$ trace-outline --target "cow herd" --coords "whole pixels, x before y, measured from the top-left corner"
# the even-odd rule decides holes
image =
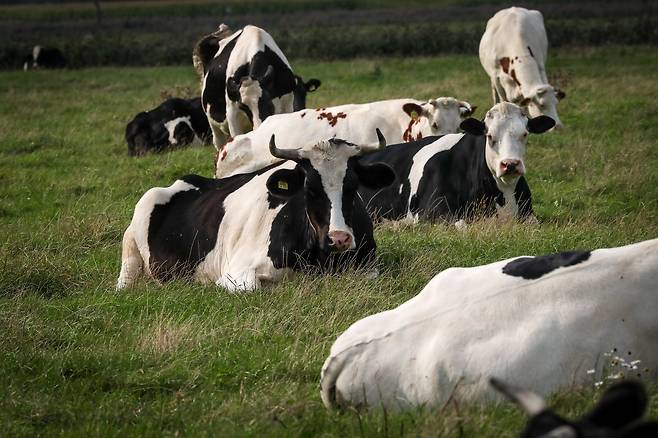
[[[317,78],[306,81],[296,74],[270,34],[252,25],[234,32],[225,25],[196,43],[192,62],[199,75],[201,94],[196,100],[170,99],[154,110],[140,113],[127,125],[126,139],[133,156],[211,139],[216,149],[214,179],[188,174],[167,187],[150,188],[136,204],[132,220],[124,233],[118,289],[129,287],[143,274],[160,282],[182,277],[216,284],[231,291],[250,291],[285,278],[294,271],[337,272],[354,266],[370,277],[378,275],[375,265],[376,245],[373,220],[446,221],[460,226],[480,216],[501,216],[534,221],[525,154],[528,137],[562,127],[556,104],[565,94],[548,83],[545,68],[547,41],[541,12],[514,7],[497,12],[489,21],[478,51],[482,65],[490,77],[494,103],[481,120],[470,118],[477,108],[457,98],[397,99],[306,110],[306,94],[321,86]],[[488,378],[495,376],[494,386],[520,404],[540,398],[503,383],[510,380],[544,394],[585,381],[585,369],[602,370],[601,353],[615,349],[654,365],[658,359],[658,303],[655,296],[658,279],[658,239],[618,248],[568,252],[546,256],[514,258],[474,268],[451,268],[436,275],[418,295],[397,308],[357,321],[336,340],[321,372],[321,398],[327,407],[381,407],[397,409],[440,405],[456,392],[466,399],[483,400],[493,396]],[[527,411],[536,416],[550,413],[538,405]],[[565,420],[555,427],[573,426]]]

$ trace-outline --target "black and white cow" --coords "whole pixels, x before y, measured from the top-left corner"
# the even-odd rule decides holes
[[[65,68],[67,64],[67,60],[59,49],[55,48],[43,47],[36,45],[33,49],[31,54],[30,54],[25,57],[23,67],[24,71],[41,68],[52,69]]]
[[[525,218],[532,214],[531,193],[524,176],[526,169],[524,161],[528,133],[542,133],[553,127],[554,121],[545,115],[530,119],[517,105],[504,102],[496,105],[487,112],[484,122],[469,118],[460,124],[467,134],[450,134],[440,137],[429,137],[414,142],[394,145],[362,159],[363,163],[382,162],[390,165],[396,172],[397,180],[390,186],[381,190],[362,188],[358,191],[372,216],[376,218],[417,220],[421,218],[433,220],[441,219],[450,220],[468,219],[476,215],[492,215],[498,212],[513,217]]]
[[[151,151],[158,152],[187,145],[197,140],[205,144],[209,142],[212,135],[209,124],[201,105],[201,101],[199,97],[191,99],[170,98],[152,110],[138,113],[126,126],[125,137],[130,155],[139,156]]]
[[[576,420],[568,420],[562,417],[549,408],[542,397],[530,391],[520,388],[492,377],[491,382],[492,386],[522,408],[525,413],[530,416],[526,426],[520,436],[526,438],[639,438],[658,437],[658,422],[642,420],[644,414],[648,404],[648,398],[643,386],[637,381],[628,380],[620,382],[607,389],[598,402],[588,413]]]
[[[380,144],[360,146],[334,139],[299,149],[278,149],[271,137],[270,152],[284,161],[250,174],[242,174],[222,179],[209,179],[196,175],[186,176],[166,188],[153,188],[146,192],[136,205],[132,221],[124,235],[122,249],[122,266],[116,289],[130,286],[143,272],[160,281],[187,276],[203,282],[211,281],[230,290],[253,290],[264,283],[279,281],[289,270],[342,268],[349,262],[363,267],[373,259],[376,247],[373,235],[373,225],[357,193],[357,187],[361,184],[374,188],[383,187],[394,179],[393,171],[385,164],[361,165],[358,156],[384,146],[385,142],[380,134]]]
[[[264,29],[249,25],[220,40],[218,35],[223,36],[228,32],[220,26],[219,33],[208,35],[198,42],[194,52],[193,60],[198,72],[203,75],[202,84],[202,102],[213,132],[214,145],[219,149],[229,138],[255,129],[270,115],[290,112],[305,108],[307,92],[315,91],[320,85],[320,81],[314,78],[305,83],[300,76],[295,75],[287,59],[270,35]]]

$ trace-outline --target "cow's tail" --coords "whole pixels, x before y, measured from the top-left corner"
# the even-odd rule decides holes
[[[140,277],[143,269],[143,260],[134,237],[133,234],[132,225],[126,229],[123,237],[122,246],[121,269],[119,277],[117,281],[116,289],[120,290],[130,286]]]

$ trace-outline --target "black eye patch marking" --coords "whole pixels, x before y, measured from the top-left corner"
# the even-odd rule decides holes
[[[560,267],[572,266],[590,259],[591,251],[567,251],[550,255],[533,257],[521,257],[510,262],[503,267],[502,272],[508,275],[520,277],[527,279],[537,279],[550,272]]]

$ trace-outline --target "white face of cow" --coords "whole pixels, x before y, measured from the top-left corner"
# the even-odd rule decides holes
[[[299,165],[293,170],[284,170],[273,173],[268,180],[268,190],[277,196],[291,196],[303,186],[306,214],[315,232],[321,248],[328,246],[334,251],[342,252],[356,248],[356,241],[352,226],[354,219],[354,206],[359,184],[375,189],[387,186],[395,179],[395,175],[388,165],[380,163],[362,165],[356,157],[385,147],[385,141],[378,131],[379,144],[358,146],[343,140],[333,139],[319,142],[307,148],[292,150],[281,150],[275,147],[273,136],[270,145],[270,151],[274,157],[295,160]]]
[[[451,97],[442,97],[429,100],[427,104],[422,106],[427,109],[428,118],[432,135],[444,135],[458,132],[460,124],[464,118],[468,117],[473,113],[474,109],[468,102],[460,101]]]
[[[557,114],[557,106],[560,99],[564,97],[564,93],[561,91],[549,85],[545,85],[534,88],[527,96],[524,96],[524,100],[521,102],[522,106],[527,106],[530,117],[537,117],[541,115],[547,115],[556,121],[555,129],[557,130],[562,128],[563,126]]]
[[[437,135],[444,135],[458,132],[460,123],[474,112],[476,108],[471,106],[468,102],[458,100],[451,97],[440,97],[435,99],[431,99],[427,102],[420,105],[413,103],[408,103],[403,105],[403,111],[407,113],[412,119],[418,121],[418,126],[412,125],[411,137],[406,139],[407,141],[419,138],[418,133],[421,131],[424,136]]]
[[[525,173],[525,165],[524,161],[528,136],[527,123],[528,119],[518,106],[498,104],[487,113],[484,120],[486,127],[486,143],[485,154],[487,164],[493,175],[507,184],[515,183],[517,178]]]
[[[497,104],[488,111],[483,122],[472,119],[465,120],[461,126],[467,133],[486,136],[485,157],[487,165],[495,179],[504,185],[515,185],[519,177],[525,174],[526,169],[524,161],[527,141],[529,133],[542,133],[554,127],[554,120],[544,115],[534,118],[528,118],[522,108],[512,103],[504,102]]]

